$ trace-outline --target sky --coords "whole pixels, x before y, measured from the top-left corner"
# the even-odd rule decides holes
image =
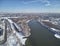
[[[60,0],[0,0],[0,12],[8,12],[21,13],[40,13],[44,12],[45,14],[45,12],[52,13],[60,13]]]

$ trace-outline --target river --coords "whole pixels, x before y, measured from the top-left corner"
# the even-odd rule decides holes
[[[60,39],[55,38],[53,33],[51,32],[50,31],[50,30],[44,27],[38,22],[34,20],[33,20],[28,23],[28,24],[31,29],[31,34],[29,38],[28,37],[28,42],[26,42],[30,44],[26,45],[26,46],[30,46],[31,43],[31,45],[32,46],[60,46]],[[30,43],[29,43],[29,42],[30,42]]]

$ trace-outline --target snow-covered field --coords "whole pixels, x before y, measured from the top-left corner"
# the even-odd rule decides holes
[[[15,30],[14,25],[15,25],[17,29],[20,31],[22,31],[21,28],[15,23],[11,19],[6,18],[7,20],[10,23],[10,26],[12,30],[10,32],[9,31],[7,32],[8,34],[7,35],[9,35],[9,37],[7,37],[7,41],[4,44],[1,45],[0,46],[22,46],[25,45],[25,42],[26,42],[27,38],[24,38],[25,36],[21,34],[21,32],[18,32]],[[13,25],[13,24],[15,24]]]

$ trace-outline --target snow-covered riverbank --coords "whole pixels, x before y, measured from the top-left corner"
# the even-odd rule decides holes
[[[22,45],[25,45],[25,42],[27,40],[27,38],[24,38],[25,36],[21,34],[21,32],[18,33],[18,32],[16,32],[16,30],[15,30],[14,25],[16,26],[17,29],[18,29],[20,32],[21,30],[19,26],[10,19],[7,19],[9,21],[14,34],[15,33],[16,35],[19,38]],[[15,24],[13,25],[13,24]]]

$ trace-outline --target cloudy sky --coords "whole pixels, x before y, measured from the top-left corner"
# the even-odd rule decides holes
[[[48,12],[57,13],[55,12],[60,13],[60,0],[0,0],[0,12],[25,12],[23,13],[28,12],[28,13],[33,12],[38,12],[36,13],[40,12],[38,13],[44,12]]]

